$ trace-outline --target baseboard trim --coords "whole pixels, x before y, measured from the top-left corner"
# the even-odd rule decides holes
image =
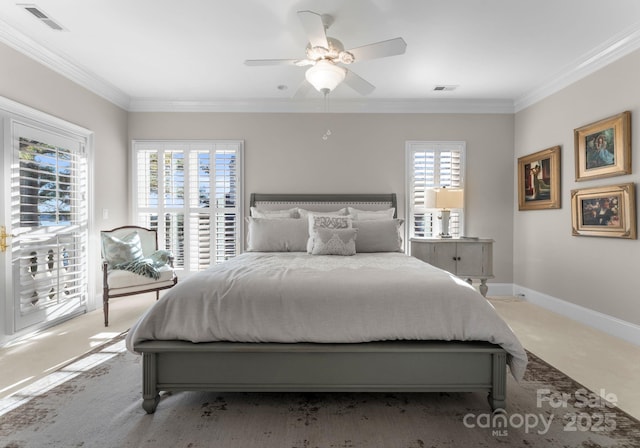
[[[513,295],[521,298],[526,301],[594,328],[638,346],[640,346],[640,326],[631,323],[606,314],[583,307],[552,296],[547,295],[531,289],[517,285],[512,285],[511,294],[493,294],[496,295]],[[504,291],[506,284],[502,284],[496,290]],[[493,293],[492,284],[488,292]]]
[[[488,288],[489,287],[488,291],[487,296],[511,296],[515,295],[514,292],[514,285],[509,283],[487,283]]]

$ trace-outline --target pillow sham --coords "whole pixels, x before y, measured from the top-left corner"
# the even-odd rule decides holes
[[[247,218],[248,225],[247,246],[247,251],[272,252],[305,252],[307,249],[307,242],[309,238],[308,228],[308,224],[306,220],[294,218],[253,218]]]
[[[316,230],[320,228],[331,229],[341,229],[352,228],[352,221],[350,216],[341,216],[322,213],[310,212],[308,215],[308,233],[307,252],[311,254],[314,245],[314,241]]]
[[[353,228],[339,229],[319,228],[314,232],[313,245],[311,254],[316,255],[331,255],[350,256],[356,254],[357,229]]]
[[[400,230],[403,220],[399,219],[389,219],[381,220],[377,219],[375,220],[365,220],[353,221],[352,226],[358,230],[358,237],[356,240],[356,251],[359,253],[382,252],[402,252],[402,239]]]
[[[141,240],[137,231],[135,231],[120,238],[104,233],[101,234],[103,253],[104,258],[111,267],[117,264],[135,261],[143,258],[143,254]]]
[[[298,210],[297,208],[293,208],[286,210],[260,210],[255,207],[250,207],[251,217],[258,218],[270,218],[274,219],[285,218],[299,218]]]
[[[300,217],[304,219],[308,218],[309,214],[312,213],[320,215],[333,216],[347,216],[348,212],[347,208],[343,208],[338,210],[332,211],[314,211],[308,210],[301,208],[297,208],[298,213]]]
[[[393,219],[395,212],[395,208],[391,208],[383,210],[369,211],[356,209],[352,207],[348,207],[348,214],[351,215],[354,220],[364,220],[387,219]]]

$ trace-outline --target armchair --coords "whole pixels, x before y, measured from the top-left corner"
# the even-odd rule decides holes
[[[158,251],[157,231],[137,226],[123,226],[111,230],[101,231],[101,240],[103,283],[103,297],[104,325],[108,327],[109,317],[109,299],[119,297],[156,291],[156,301],[159,297],[159,291],[173,287],[178,280],[173,267],[173,257],[167,251]]]

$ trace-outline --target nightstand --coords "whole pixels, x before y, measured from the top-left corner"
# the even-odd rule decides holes
[[[473,279],[480,279],[481,283],[479,289],[482,295],[486,297],[488,289],[486,283],[488,278],[493,278],[493,239],[459,238],[442,239],[438,238],[411,238],[411,255],[432,265],[440,268],[465,279],[471,284]]]

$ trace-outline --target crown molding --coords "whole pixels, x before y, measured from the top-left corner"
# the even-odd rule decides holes
[[[512,100],[467,100],[445,99],[423,99],[419,100],[407,99],[355,99],[351,100],[343,99],[332,99],[329,112],[334,113],[468,113],[477,114],[481,113],[510,114],[515,113]],[[237,101],[233,100],[205,101],[134,99],[130,102],[129,111],[134,112],[224,112],[247,113],[321,113],[325,112],[323,100],[319,99],[295,100],[291,99],[255,100]]]
[[[128,109],[130,98],[123,92],[94,74],[81,68],[76,64],[64,57],[51,51],[22,33],[0,18],[0,41],[27,56],[114,104],[124,109]]]
[[[619,59],[640,48],[640,21],[633,26],[628,28],[567,66],[558,73],[536,88],[531,90],[520,97],[514,100],[514,111],[518,112],[557,92]]]

